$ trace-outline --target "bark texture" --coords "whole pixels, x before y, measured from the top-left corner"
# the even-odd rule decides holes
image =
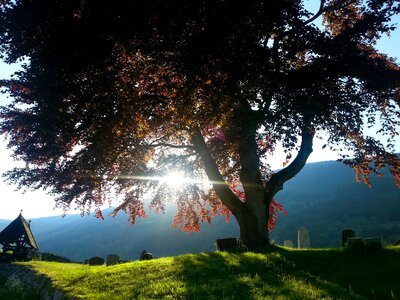
[[[241,165],[240,178],[243,188],[245,197],[244,201],[238,198],[232,191],[220,172],[216,163],[208,150],[204,139],[199,130],[195,131],[192,137],[192,142],[197,152],[202,158],[207,174],[212,183],[217,195],[222,202],[232,213],[238,222],[240,230],[240,239],[243,244],[250,249],[255,249],[269,245],[268,223],[269,215],[269,207],[275,195],[282,189],[285,182],[297,175],[299,171],[303,168],[309,156],[312,152],[312,147],[314,132],[312,128],[304,127],[302,131],[302,139],[300,149],[296,157],[290,165],[273,175],[267,183],[263,184],[260,174],[259,165],[259,158],[257,154],[257,146],[254,138],[256,130],[256,124],[250,123],[247,127],[243,129],[239,149],[240,159]]]

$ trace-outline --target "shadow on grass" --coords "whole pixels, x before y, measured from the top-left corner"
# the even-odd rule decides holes
[[[19,287],[10,287],[6,285],[7,279],[6,277],[1,277],[0,275],[0,299],[15,300],[39,300],[40,298],[39,294],[34,291],[26,290],[23,289]]]
[[[370,253],[345,251],[338,249],[327,249],[291,250],[277,247],[273,252],[255,253],[251,252],[241,253],[218,252],[197,254],[191,254],[142,262],[135,262],[108,267],[93,267],[77,265],[51,264],[32,264],[37,269],[43,269],[58,287],[72,297],[86,299],[233,299],[400,299],[400,250],[393,249]]]
[[[176,267],[186,284],[186,299],[263,299],[267,298],[298,299],[395,299],[400,296],[400,258],[399,253],[384,250],[378,253],[367,254],[350,252],[338,250],[320,250],[294,251],[279,249],[272,253],[264,254],[250,253],[236,254],[221,252],[181,256],[174,259]]]
[[[283,249],[279,250],[281,254],[291,261],[300,269],[309,274],[314,278],[318,278],[324,282],[328,282],[347,290],[350,296],[359,296],[363,299],[400,299],[400,248],[392,248],[390,249],[382,249],[369,252],[338,249],[294,251]]]
[[[307,273],[299,270],[293,262],[287,259],[279,253],[273,253],[266,256],[262,254],[251,253],[235,254],[229,254],[222,252],[208,253],[208,254],[180,256],[173,261],[181,267],[181,275],[186,283],[187,299],[258,299],[282,297],[284,299],[322,299],[337,292],[339,288],[328,283],[320,282]]]

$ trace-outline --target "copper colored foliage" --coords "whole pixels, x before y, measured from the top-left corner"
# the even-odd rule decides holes
[[[228,220],[233,215],[240,224],[242,242],[254,246],[268,244],[268,230],[272,230],[278,213],[285,210],[273,199],[286,183],[301,171],[313,149],[313,137],[320,132],[328,135],[328,146],[335,150],[353,150],[354,158],[342,154],[343,161],[356,169],[356,178],[370,185],[369,176],[387,166],[400,187],[399,158],[394,154],[400,119],[400,67],[395,60],[375,49],[376,40],[395,29],[390,18],[400,12],[400,0],[346,1],[322,0],[315,14],[306,10],[305,1],[243,1],[163,0],[102,2],[98,1],[43,0],[15,1],[0,1],[0,56],[8,63],[25,62],[12,79],[0,81],[0,86],[12,96],[11,104],[0,109],[0,133],[5,135],[15,158],[27,163],[6,173],[9,182],[18,184],[20,188],[46,189],[56,197],[57,205],[67,210],[76,204],[86,213],[94,209],[97,217],[102,218],[101,205],[118,202],[114,214],[125,210],[132,224],[140,217],[147,217],[146,209],[162,213],[170,202],[175,202],[178,208],[173,224],[185,231],[198,231],[202,222],[210,223],[213,216],[222,215]],[[280,171],[272,172],[269,163],[280,142],[288,159]],[[174,189],[162,180],[170,171],[183,172],[186,184]],[[379,133],[385,137],[385,144],[363,134],[366,124],[379,126]],[[322,17],[325,27],[315,25]]]

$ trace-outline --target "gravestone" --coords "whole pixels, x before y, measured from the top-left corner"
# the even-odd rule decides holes
[[[88,262],[90,266],[94,266],[103,265],[104,263],[104,259],[100,257],[93,257],[89,259]]]
[[[150,253],[146,251],[148,250],[143,250],[140,255],[140,260],[149,260],[153,259],[153,255]]]
[[[308,229],[306,227],[302,227],[298,229],[298,247],[299,249],[306,248],[310,248],[310,242]]]
[[[238,246],[238,243],[236,238],[226,238],[222,239],[217,239],[216,242],[216,246],[218,251],[228,251],[237,250]]]
[[[107,255],[106,264],[106,266],[114,265],[118,264],[120,259],[119,255],[113,254],[109,254],[111,255]]]
[[[369,237],[365,238],[359,237],[348,238],[346,246],[351,249],[356,250],[362,250],[368,252],[373,252],[379,250],[381,250],[383,246],[381,237],[377,236],[378,237]]]
[[[380,250],[382,249],[382,238],[380,237],[367,237],[369,238],[364,238],[364,246],[365,250],[369,251]]]
[[[360,237],[352,237],[347,239],[347,247],[351,248],[352,249],[363,249],[364,247],[364,239]]]
[[[348,238],[352,238],[355,237],[355,232],[353,230],[347,229],[348,230],[343,230],[342,233],[342,247],[344,247],[348,244],[347,243]]]
[[[284,243],[284,247],[293,248],[294,246],[293,241],[291,240],[285,240]]]
[[[131,262],[128,260],[121,260],[121,259],[117,262],[120,264]]]

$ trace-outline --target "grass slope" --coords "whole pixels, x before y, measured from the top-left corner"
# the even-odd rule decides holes
[[[65,292],[67,296],[82,299],[369,299],[400,299],[400,247],[391,247],[374,254],[358,253],[336,249],[290,250],[281,247],[270,253],[233,253],[219,252],[184,255],[157,259],[150,261],[139,261],[108,267],[103,266],[91,267],[85,265],[42,262],[29,262],[24,264],[52,279],[55,287]]]

